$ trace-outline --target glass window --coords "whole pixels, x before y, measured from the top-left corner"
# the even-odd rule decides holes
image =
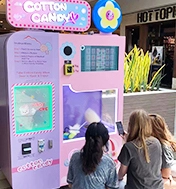
[[[44,130],[48,130],[52,129],[52,85],[38,85],[32,86],[15,86],[14,89],[14,108],[14,112],[15,128],[16,134],[22,134],[30,132],[36,132]]]

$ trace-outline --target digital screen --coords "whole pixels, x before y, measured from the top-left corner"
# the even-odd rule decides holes
[[[85,72],[92,71],[103,71],[118,70],[118,65],[119,51],[119,47],[115,46],[82,46],[81,49],[81,71]]]
[[[52,86],[50,85],[38,85],[32,86],[15,86],[14,89],[14,114],[15,126],[16,134],[22,134],[28,132],[35,132],[44,130],[48,130],[52,129]]]

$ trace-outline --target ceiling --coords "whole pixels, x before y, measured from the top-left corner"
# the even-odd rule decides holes
[[[175,0],[166,0],[168,1],[160,0],[128,0],[116,0],[117,2],[120,6],[122,10],[123,15],[126,14],[127,14],[140,11],[142,10],[153,9],[159,7],[163,7],[171,5],[175,5],[176,4]],[[5,4],[6,0],[0,0],[0,13],[5,13]],[[92,8],[94,5],[98,0],[86,0],[91,6]]]

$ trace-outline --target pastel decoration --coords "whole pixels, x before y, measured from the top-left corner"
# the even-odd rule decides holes
[[[86,110],[85,115],[85,120],[90,124],[94,122],[100,122],[100,118],[95,111],[90,108]]]
[[[69,137],[69,133],[64,133],[63,136],[64,139],[68,139]]]
[[[64,166],[68,167],[69,165],[69,160],[67,159],[66,161],[65,159]]]
[[[49,30],[78,31],[82,32],[88,30],[91,24],[91,8],[88,2],[80,0],[47,0],[49,1],[41,0],[9,0],[7,4],[7,19],[12,26],[20,28],[29,28]]]
[[[52,47],[51,43],[47,43],[44,45],[46,45],[49,51],[53,50],[52,49]]]
[[[40,47],[41,52],[45,52],[47,55],[49,53],[48,48],[45,44],[42,44]]]
[[[72,139],[78,134],[76,133],[71,133],[68,138],[71,139]]]
[[[105,33],[111,33],[115,31],[120,25],[122,20],[122,14],[121,9],[119,5],[116,1],[112,0],[99,0],[95,5],[93,9],[92,15],[93,21],[96,27],[100,32]]]

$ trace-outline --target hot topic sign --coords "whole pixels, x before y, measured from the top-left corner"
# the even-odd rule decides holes
[[[11,25],[15,27],[22,28],[32,28],[57,30],[78,31],[85,31],[90,27],[91,17],[91,8],[89,4],[85,1],[73,0],[52,0],[54,1],[47,0],[49,1],[41,0],[28,0],[30,1],[22,0],[8,0],[7,3],[7,18]]]

